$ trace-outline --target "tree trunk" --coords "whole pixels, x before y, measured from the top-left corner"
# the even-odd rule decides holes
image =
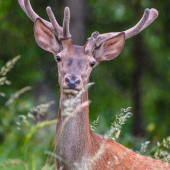
[[[142,94],[141,79],[143,71],[144,53],[144,49],[142,45],[142,38],[141,34],[138,34],[138,35],[134,37],[134,57],[136,68],[135,66],[133,77],[133,86],[134,94],[133,92],[134,110],[134,135],[137,136],[142,136],[144,131],[143,128],[142,111],[142,104],[141,102],[142,98]]]
[[[133,132],[136,137],[140,137],[144,135],[144,130],[142,114],[142,90],[141,79],[143,74],[144,64],[144,55],[147,55],[145,50],[144,45],[142,34],[143,33],[141,33],[132,38],[135,40],[133,41],[134,45],[134,51],[133,55],[135,64],[135,67],[133,75],[133,94],[134,108],[133,113],[134,111],[134,119],[133,128]],[[140,15],[135,17],[140,18],[143,10],[142,9],[140,3],[138,2],[139,3],[135,4],[134,8],[136,12],[135,13]]]
[[[70,18],[71,16],[70,23],[70,31],[72,36],[72,40],[73,44],[78,45],[84,45],[86,41],[87,38],[86,35],[85,18],[86,4],[85,0],[64,0],[64,4],[65,8],[67,5],[70,9]]]

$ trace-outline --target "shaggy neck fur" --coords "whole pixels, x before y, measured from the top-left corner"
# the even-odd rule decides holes
[[[89,155],[89,148],[91,141],[90,136],[91,130],[89,124],[89,106],[83,107],[80,112],[75,113],[71,118],[68,116],[64,116],[63,114],[65,107],[63,104],[68,98],[69,100],[69,96],[63,93],[61,88],[60,101],[60,105],[58,115],[58,121],[56,129],[56,154],[63,158],[65,161],[66,159],[68,163],[72,165],[76,163],[80,163],[82,158],[90,156]],[[82,103],[88,101],[88,90],[81,95],[81,96],[79,101],[75,102],[76,103],[72,106],[75,110]],[[64,169],[68,169],[70,168],[67,164],[57,161],[57,167],[61,166],[62,164],[64,165]],[[71,96],[71,98],[75,98],[75,96]]]

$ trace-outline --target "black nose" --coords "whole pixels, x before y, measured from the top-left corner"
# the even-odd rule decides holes
[[[65,78],[65,83],[69,89],[73,89],[77,88],[80,84],[80,79],[75,76],[69,76]]]

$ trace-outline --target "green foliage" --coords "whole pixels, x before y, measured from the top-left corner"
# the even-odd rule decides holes
[[[0,169],[6,169],[10,170],[15,169],[21,170],[23,169],[28,170],[30,169],[35,170],[39,166],[43,167],[47,157],[50,158],[50,156],[44,156],[44,151],[45,147],[48,150],[53,149],[52,142],[54,138],[54,133],[47,133],[51,131],[49,127],[44,130],[44,127],[52,125],[58,121],[56,120],[40,121],[40,117],[44,116],[48,112],[49,108],[54,102],[54,101],[44,104],[39,105],[30,109],[31,105],[28,101],[20,97],[29,90],[32,90],[29,86],[23,88],[12,95],[10,97],[0,109],[0,139],[1,137],[0,144]],[[15,63],[20,57],[16,57],[9,61],[8,61],[6,65],[2,67],[1,72],[2,78],[12,69]],[[51,161],[46,163],[45,170],[54,168],[54,166],[51,166]],[[38,147],[35,147],[35,144],[39,144]],[[44,140],[44,135],[46,135],[46,140]],[[34,135],[33,139],[30,138]],[[1,83],[1,86],[5,84]],[[36,156],[36,161],[34,160]],[[43,131],[40,130],[43,128]],[[38,134],[35,136],[34,134]]]
[[[140,85],[142,95],[141,102],[141,110],[143,122],[143,127],[146,135],[137,139],[132,135],[134,120],[134,116],[128,121],[122,131],[121,136],[116,140],[127,146],[140,151],[140,143],[150,139],[151,143],[148,147],[153,147],[152,143],[169,135],[170,123],[169,111],[170,99],[170,66],[170,49],[169,51],[170,41],[169,26],[170,20],[169,9],[170,1],[167,0],[163,1],[131,0],[127,1],[123,0],[99,0],[91,0],[87,2],[86,21],[87,37],[89,37],[93,31],[98,31],[101,33],[125,30],[137,23],[141,17],[145,8],[156,8],[159,12],[158,18],[146,29],[140,33],[142,41],[136,43],[135,38],[126,41],[125,47],[120,55],[113,61],[100,63],[98,67],[94,69],[89,80],[96,83],[89,91],[89,97],[93,102],[90,106],[90,117],[91,121],[100,116],[98,127],[95,132],[102,134],[110,130],[110,125],[115,118],[121,107],[125,107],[132,106],[132,113],[134,114],[134,76],[136,63],[134,58],[141,52],[144,60]],[[30,127],[24,124],[21,130],[16,130],[20,127],[15,123],[20,121],[19,115],[27,115],[31,112],[30,109],[39,103],[39,99],[37,99],[37,90],[43,86],[47,82],[52,92],[46,91],[47,88],[43,88],[43,92],[47,94],[47,98],[51,94],[57,94],[55,98],[59,100],[59,93],[56,75],[57,71],[56,65],[53,59],[52,55],[40,49],[34,40],[33,29],[33,24],[24,13],[21,9],[17,1],[11,0],[0,0],[0,35],[1,39],[0,44],[0,67],[5,66],[1,71],[0,80],[0,84],[5,86],[0,86],[0,153],[0,160],[4,169],[10,170],[9,164],[18,169],[29,168],[35,169],[41,165],[42,168],[47,157],[43,155],[45,149],[50,150],[54,135],[50,128],[41,131],[41,128],[31,139],[26,156],[24,149],[25,136],[29,133]],[[56,17],[61,25],[63,14],[63,2],[56,0],[44,1],[46,0],[36,1],[31,0],[31,3],[36,12],[44,18],[48,20],[45,9],[50,3],[55,11]],[[12,71],[8,72],[7,76],[1,73],[13,68],[5,64],[11,57],[20,54],[23,56]],[[28,88],[31,86],[34,89],[17,97],[16,92],[24,87]],[[143,47],[144,51],[133,52],[137,44]],[[9,98],[12,93],[14,98],[11,104],[5,105]],[[32,127],[36,126],[34,120],[30,118]],[[41,94],[41,100],[45,103],[44,95]],[[164,151],[162,157],[167,155]],[[50,170],[51,165],[46,165]],[[34,148],[34,154],[30,151]],[[44,141],[45,137],[49,141]],[[34,147],[38,145],[41,148]],[[12,59],[10,62],[15,63]],[[40,141],[43,144],[39,145]],[[38,159],[35,163],[35,158]]]
[[[35,125],[36,126],[32,126],[29,132],[28,131],[28,135],[27,133],[25,139],[26,145],[28,145],[28,144],[30,140],[30,139],[33,135],[34,134],[40,129],[44,127],[52,124],[57,123],[57,120],[52,120],[50,121],[44,121]]]
[[[8,81],[6,76],[7,74],[13,67],[17,61],[20,57],[21,56],[18,56],[14,58],[6,63],[6,65],[1,68],[0,75],[0,86],[5,85],[3,84],[10,85],[11,83],[9,80]],[[0,91],[0,96],[4,97],[7,95],[5,93],[1,92]]]
[[[120,110],[124,113],[120,113],[120,114],[116,116],[116,120],[111,124],[111,128],[110,129],[106,134],[106,136],[113,139],[114,140],[118,138],[119,138],[120,132],[121,134],[122,125],[125,124],[126,120],[132,116],[132,114],[130,111],[129,113],[130,107],[126,108],[128,109],[122,109]]]

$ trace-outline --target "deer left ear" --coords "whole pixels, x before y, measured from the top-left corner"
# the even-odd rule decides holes
[[[105,42],[97,49],[93,51],[93,56],[96,60],[97,62],[110,60],[113,59],[118,56],[123,48],[123,47],[125,43],[125,34],[126,33],[122,32],[121,33],[114,37],[110,39]]]
[[[61,48],[61,46],[58,41],[57,39],[51,30],[44,24],[40,18],[37,18],[34,24],[34,33],[37,44],[43,49],[52,53],[55,55],[59,52],[60,52]]]

